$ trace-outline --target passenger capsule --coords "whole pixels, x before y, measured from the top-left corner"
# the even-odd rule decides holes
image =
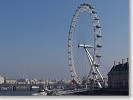
[[[73,72],[73,70],[70,70],[70,72]]]
[[[93,10],[92,13],[95,14],[98,12]]]
[[[101,26],[96,25],[95,27],[97,28],[101,28]]]
[[[99,48],[103,46],[99,44],[96,46],[99,47]]]
[[[71,75],[71,77],[76,77],[72,75]]]
[[[93,6],[89,6],[90,9],[94,9],[94,7]]]
[[[95,17],[94,20],[99,20],[99,18],[97,17]]]
[[[99,34],[95,35],[99,38],[101,38],[103,36]]]
[[[99,54],[97,54],[96,57],[100,58],[102,56]]]
[[[101,65],[97,64],[94,64],[95,67],[99,67]]]
[[[92,72],[93,76],[94,75],[98,74],[96,72]]]

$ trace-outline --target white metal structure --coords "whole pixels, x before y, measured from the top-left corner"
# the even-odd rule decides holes
[[[102,48],[101,41],[102,36],[101,33],[101,27],[99,23],[99,19],[97,15],[97,13],[94,9],[94,7],[90,4],[82,3],[84,4],[81,4],[75,12],[72,19],[69,32],[68,43],[68,63],[70,70],[72,79],[78,84],[81,84],[82,83],[79,78],[76,72],[75,65],[74,57],[73,52],[74,35],[76,25],[78,21],[78,17],[82,14],[80,13],[87,12],[89,14],[92,21],[93,31],[94,32],[90,34],[93,34],[93,44],[88,44],[90,43],[86,44],[82,43],[77,45],[79,48],[83,48],[84,49],[90,64],[90,72],[88,72],[88,81],[91,80],[90,82],[92,82],[94,87],[94,84],[97,84],[99,88],[102,88],[102,86],[101,82],[104,82],[103,78],[98,68],[100,65],[99,61],[101,56],[100,54],[101,46]],[[90,49],[91,51],[93,48],[93,54],[90,53]]]

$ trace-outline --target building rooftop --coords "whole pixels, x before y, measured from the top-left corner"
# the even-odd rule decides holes
[[[122,64],[120,64],[113,66],[111,70],[109,71],[111,72],[115,71],[119,71],[128,70],[129,69],[129,65],[127,61],[126,63]]]
[[[125,70],[129,70],[129,66],[128,59],[127,57],[127,62],[124,63],[124,59],[122,59],[122,63],[121,64],[120,62],[116,65],[114,60],[114,64],[110,71],[110,72],[121,71]]]

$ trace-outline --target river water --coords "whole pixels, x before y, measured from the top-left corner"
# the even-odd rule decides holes
[[[36,93],[38,91],[33,91],[19,90],[14,91],[8,90],[2,90],[4,91],[0,91],[0,96],[32,96],[32,93]]]

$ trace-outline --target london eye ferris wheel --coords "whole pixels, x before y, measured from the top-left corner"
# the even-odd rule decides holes
[[[99,21],[99,17],[97,16],[97,12],[91,4],[88,4],[84,3],[80,5],[75,12],[71,21],[70,30],[69,28],[68,45],[68,63],[72,79],[77,83],[75,84],[82,84],[82,79],[84,76],[88,83],[94,82],[97,83],[98,87],[102,89],[102,85],[101,81],[104,82],[103,78],[99,70],[100,64],[101,52],[100,52],[102,47],[101,38],[102,40],[101,27]],[[85,68],[85,72],[83,72],[83,68]],[[83,76],[80,76],[81,75]]]

